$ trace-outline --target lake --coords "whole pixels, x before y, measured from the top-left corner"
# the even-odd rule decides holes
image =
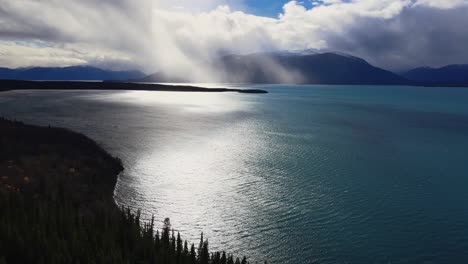
[[[251,261],[267,261],[271,263],[468,263],[468,89],[452,88],[345,86],[264,86],[244,86],[268,90],[269,94],[207,93],[185,93],[130,91],[15,91],[0,93],[0,116],[14,118],[28,123],[66,127],[88,135],[124,162],[125,170],[120,176],[115,192],[117,204],[141,210],[145,217],[155,216],[159,220],[170,217],[173,228],[197,245],[201,231],[209,240],[210,248],[248,256]]]

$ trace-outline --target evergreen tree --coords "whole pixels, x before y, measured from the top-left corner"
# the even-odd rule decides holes
[[[165,248],[169,249],[170,243],[170,232],[171,226],[169,217],[164,220],[164,223],[161,236],[162,243]]]
[[[182,240],[181,239],[179,231],[177,237],[176,249],[177,263],[181,263],[182,254],[183,248]]]
[[[198,261],[201,263],[201,259],[203,247],[204,243],[203,232],[201,232],[201,236],[198,249],[197,250]]]
[[[226,253],[223,251],[220,261],[221,264],[227,264],[227,262]]]
[[[234,264],[234,260],[232,255],[229,255],[227,263],[230,264]]]
[[[188,242],[185,240],[184,244],[183,255],[187,256],[189,255]]]
[[[201,252],[200,260],[200,264],[208,264],[209,262],[210,257],[209,252],[209,244],[207,239],[206,241],[204,241]]]
[[[190,253],[191,263],[195,263],[197,262],[197,258],[194,244],[192,242]]]
[[[175,234],[173,229],[172,228],[171,244],[171,254],[174,256],[176,256],[176,239]]]
[[[212,264],[221,264],[221,253],[219,252],[214,252],[216,253],[212,253]]]
[[[158,250],[160,246],[160,239],[159,230],[156,230],[155,239],[155,249]]]
[[[190,261],[190,255],[188,245],[188,243],[186,239],[184,243],[184,248],[182,254],[183,263],[187,264],[190,263],[191,259]]]
[[[244,256],[241,262],[241,264],[247,264],[247,260],[245,256]]]

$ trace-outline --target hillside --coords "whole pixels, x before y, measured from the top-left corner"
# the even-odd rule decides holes
[[[0,263],[28,264],[33,263],[43,264],[68,263],[145,263],[206,264],[210,263],[229,264],[242,262],[224,252],[210,252],[208,241],[204,239],[202,234],[197,251],[194,245],[182,240],[180,234],[176,235],[170,224],[169,218],[165,220],[161,230],[156,230],[154,219],[147,222],[141,220],[139,213],[117,208],[113,200],[113,192],[118,173],[123,169],[120,161],[109,154],[93,141],[85,136],[65,129],[33,126],[0,118],[0,208]],[[247,264],[245,257],[242,263]]]

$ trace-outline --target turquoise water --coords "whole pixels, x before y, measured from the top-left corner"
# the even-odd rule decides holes
[[[468,254],[468,89],[443,88],[331,86],[255,86],[271,92],[264,95],[226,93],[216,94],[153,92],[39,91],[14,91],[0,94],[0,115],[38,124],[64,126],[87,134],[123,160],[126,170],[120,177],[114,196],[119,204],[143,209],[146,216],[153,214],[159,219],[170,217],[174,228],[190,241],[197,242],[200,231],[204,231],[213,249],[225,249],[233,253],[250,256],[250,260],[267,260],[271,263],[467,263]]]

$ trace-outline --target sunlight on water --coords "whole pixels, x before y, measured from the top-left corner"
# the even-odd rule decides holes
[[[180,86],[186,86],[186,85],[198,87],[211,88],[232,88],[245,87],[245,85],[240,84],[220,83],[154,83],[157,84],[171,85]]]
[[[226,94],[218,93],[207,93],[199,92],[201,93],[185,92],[165,92],[143,91],[128,91],[126,92],[122,92],[110,95],[106,94],[89,97],[92,99],[111,102],[116,101],[124,103],[143,105],[148,105],[148,106],[161,104],[164,105],[169,105],[180,110],[195,112],[230,112],[241,109],[242,105],[234,96],[226,96]]]
[[[296,86],[262,86],[270,92],[263,95],[228,93],[185,93],[124,91],[13,91],[0,94],[0,115],[36,124],[67,127],[90,136],[124,162],[125,171],[120,175],[114,196],[118,204],[141,210],[145,217],[155,216],[158,221],[170,216],[174,229],[181,231],[183,237],[196,244],[202,231],[209,240],[211,248],[249,256],[251,263],[259,262],[296,264],[305,259],[312,263],[426,263],[465,263],[468,255],[468,196],[466,190],[468,172],[466,150],[468,146],[468,89],[392,87]]]
[[[144,208],[143,214],[147,217],[154,213],[161,221],[164,217],[171,217],[174,228],[183,232],[184,236],[192,241],[196,241],[202,231],[212,242],[212,247],[221,249],[225,241],[217,238],[216,232],[226,232],[234,227],[238,230],[230,235],[233,240],[240,240],[246,227],[242,218],[247,215],[255,215],[246,196],[241,193],[247,189],[240,186],[258,183],[258,176],[253,176],[252,159],[258,158],[265,149],[267,141],[262,142],[258,137],[263,133],[261,125],[248,118],[250,110],[256,104],[238,99],[245,95],[213,93],[184,93],[131,91],[112,94],[104,94],[88,98],[96,101],[124,103],[128,107],[138,107],[146,121],[145,126],[159,128],[161,133],[144,135],[140,140],[144,141],[146,151],[140,152],[134,163],[122,175],[116,190],[116,198],[119,203],[136,208]],[[153,111],[157,112],[160,107],[164,107],[156,119]]]

